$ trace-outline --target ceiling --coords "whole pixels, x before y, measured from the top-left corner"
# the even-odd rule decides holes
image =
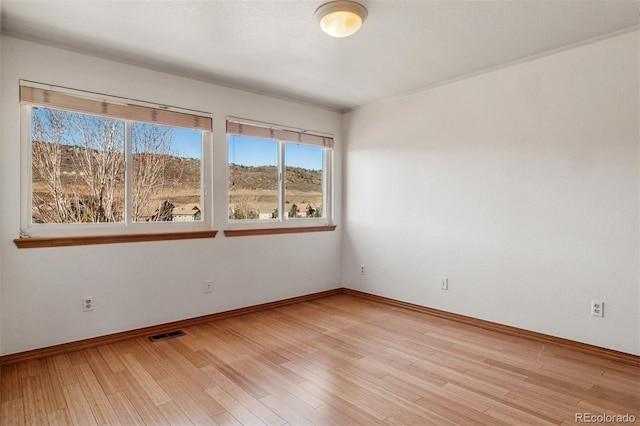
[[[315,0],[197,1],[1,0],[2,33],[17,37],[228,86],[311,103],[338,110],[346,110],[365,104],[411,92],[609,34],[639,27],[639,4],[638,0],[434,1],[371,0],[364,2],[370,14],[359,33],[347,38],[336,39],[322,33],[313,13],[324,2]]]

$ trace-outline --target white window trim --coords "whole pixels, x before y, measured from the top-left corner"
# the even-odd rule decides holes
[[[225,144],[225,160],[227,167],[225,190],[226,205],[225,214],[226,221],[225,229],[231,230],[254,229],[287,228],[297,228],[327,226],[333,226],[333,197],[334,193],[333,182],[333,164],[334,148],[323,147],[323,218],[300,218],[288,219],[284,218],[285,186],[282,182],[284,171],[284,143],[297,143],[275,139],[265,139],[278,141],[278,205],[279,219],[243,219],[235,220],[229,218],[229,175],[228,171],[229,159],[229,134],[225,132],[226,139]],[[273,125],[253,120],[241,119],[227,116],[227,120],[240,121],[245,124],[264,126],[270,126],[274,128],[315,134],[332,138],[332,134],[319,132],[312,132],[287,126]]]
[[[31,105],[20,105],[21,177],[21,237],[59,237],[117,235],[126,234],[176,233],[183,232],[213,230],[213,217],[212,146],[213,132],[202,131],[201,154],[201,192],[202,220],[195,222],[130,222],[130,199],[125,195],[125,223],[99,223],[38,224],[32,222],[32,159],[31,136]],[[130,120],[125,120],[125,133],[130,129]],[[125,149],[130,148],[130,141],[125,137]],[[131,168],[131,163],[128,158],[125,164],[126,169]],[[125,179],[125,185],[130,186],[130,179]],[[126,188],[125,194],[129,194],[131,187]],[[130,155],[125,151],[125,156]]]

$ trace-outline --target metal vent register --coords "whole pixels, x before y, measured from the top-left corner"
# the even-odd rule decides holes
[[[154,342],[167,339],[169,338],[178,337],[186,335],[186,333],[181,330],[176,330],[178,331],[173,331],[165,333],[157,334],[158,335],[149,336],[149,341]]]

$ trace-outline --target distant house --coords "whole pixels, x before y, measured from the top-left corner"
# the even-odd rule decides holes
[[[189,204],[185,205],[174,207],[172,214],[174,222],[186,222],[197,221],[201,220],[201,212],[199,204]]]
[[[287,217],[305,218],[306,217],[316,217],[319,210],[318,206],[314,203],[306,202],[302,202],[298,203],[292,203],[290,208],[287,212]]]

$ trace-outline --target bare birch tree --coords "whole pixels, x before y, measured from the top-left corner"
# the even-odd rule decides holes
[[[71,209],[70,199],[63,189],[61,175],[62,147],[66,142],[69,124],[67,114],[55,114],[55,111],[46,109],[39,113],[33,115],[32,124],[32,172],[34,180],[42,180],[45,187],[43,191],[33,191],[33,205],[38,221],[49,223],[60,223],[72,221],[70,213]]]
[[[32,117],[32,175],[33,220],[45,223],[63,223],[84,222],[97,223],[122,221],[124,217],[124,121],[44,108],[34,110]],[[132,127],[133,171],[132,182],[132,207],[134,220],[141,220],[150,209],[149,204],[163,186],[167,165],[170,159],[172,129],[162,126],[134,123]]]
[[[80,177],[86,185],[89,191],[89,199],[87,204],[82,206],[82,221],[91,222],[117,222],[123,220],[124,212],[124,195],[123,191],[124,177],[124,123],[120,120],[78,114],[74,114],[77,139],[76,143],[82,149],[75,149],[72,158],[75,170],[79,171]]]
[[[133,173],[132,192],[132,211],[133,221],[142,221],[145,217],[149,218],[150,208],[149,204],[151,199],[164,188],[166,177],[165,171],[171,152],[172,133],[169,127],[137,123],[132,128]]]

